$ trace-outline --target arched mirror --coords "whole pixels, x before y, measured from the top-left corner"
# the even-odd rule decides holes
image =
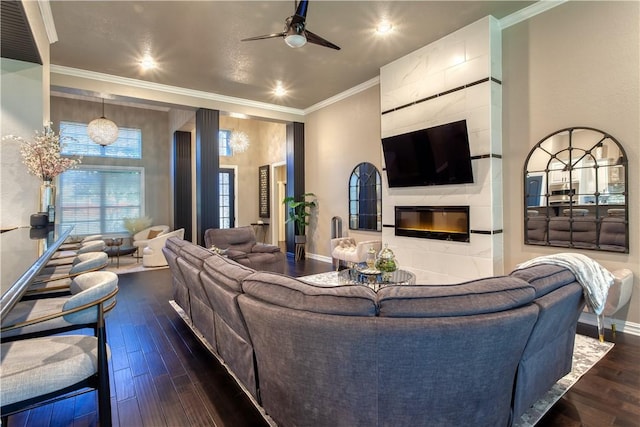
[[[382,231],[382,225],[381,175],[376,167],[370,163],[364,162],[357,165],[352,172],[349,181],[349,228],[353,230],[359,230]]]
[[[605,132],[591,128],[575,127],[558,131],[546,137],[536,144],[527,157],[524,169],[525,244],[576,248],[629,253],[628,216],[628,161],[624,149],[617,140]]]

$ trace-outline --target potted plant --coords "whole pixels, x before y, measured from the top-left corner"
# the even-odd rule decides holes
[[[305,193],[301,195],[301,200],[297,201],[292,195],[284,198],[283,203],[289,208],[289,215],[285,222],[287,223],[292,222],[294,223],[295,231],[295,243],[306,243],[306,238],[305,229],[309,224],[308,218],[311,216],[310,208],[315,208],[317,205],[316,197],[314,193]],[[307,200],[307,198],[314,198],[311,200]]]

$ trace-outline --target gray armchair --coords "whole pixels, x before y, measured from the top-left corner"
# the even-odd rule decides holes
[[[246,226],[237,228],[223,229],[209,229],[205,231],[205,244],[208,249],[214,246],[220,249],[226,250],[225,255],[229,258],[243,265],[247,266],[256,270],[269,271],[280,273],[284,273],[284,262],[285,256],[278,246],[267,244],[257,243],[255,232],[251,226]]]

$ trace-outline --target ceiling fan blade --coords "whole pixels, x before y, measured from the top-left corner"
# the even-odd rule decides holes
[[[285,37],[287,33],[286,32],[282,32],[280,33],[275,33],[267,35],[264,35],[253,37],[243,39],[240,41],[250,41],[266,39],[281,37]]]
[[[304,32],[307,39],[307,42],[319,45],[337,50],[338,50],[342,49],[340,47],[317,35],[308,30],[305,30]]]

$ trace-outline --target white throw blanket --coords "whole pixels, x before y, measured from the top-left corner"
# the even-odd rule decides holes
[[[541,256],[519,264],[515,269],[520,269],[536,265],[549,264],[561,266],[568,269],[572,272],[583,289],[587,302],[595,314],[600,315],[604,309],[609,289],[614,281],[614,275],[594,260],[584,255],[576,253],[560,253],[545,256]]]

